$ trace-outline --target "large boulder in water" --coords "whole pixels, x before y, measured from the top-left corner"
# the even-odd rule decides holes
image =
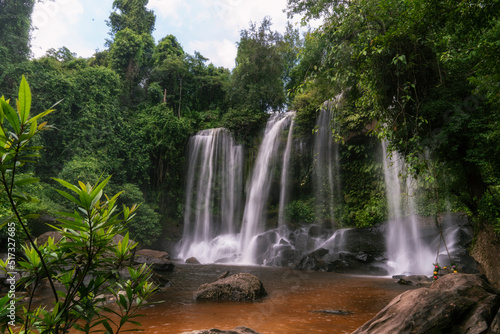
[[[255,300],[268,295],[261,281],[253,275],[246,273],[237,274],[219,279],[214,282],[201,285],[195,293],[195,298],[199,300],[221,300],[240,301]]]
[[[448,274],[435,281],[430,287],[407,291],[393,299],[389,304],[372,319],[356,330],[353,334],[362,334],[409,333],[415,334],[432,333],[470,334],[475,333],[497,333],[499,320],[500,296],[489,283],[483,275],[459,274]]]

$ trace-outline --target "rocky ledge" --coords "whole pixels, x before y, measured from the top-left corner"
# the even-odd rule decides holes
[[[431,333],[470,334],[474,333],[489,334],[500,333],[500,294],[489,283],[483,275],[461,274],[448,274],[438,279],[428,288],[423,288],[407,291],[395,298],[371,320],[356,330],[353,334],[411,333],[416,334]]]
[[[199,300],[218,300],[241,301],[255,300],[263,297],[267,295],[267,293],[261,281],[253,275],[246,273],[241,273],[220,278],[214,282],[201,285],[195,293],[195,298]]]

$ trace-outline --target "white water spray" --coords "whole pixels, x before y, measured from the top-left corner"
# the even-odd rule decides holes
[[[217,240],[219,247],[213,248],[213,242],[217,236],[234,234],[237,229],[238,215],[242,189],[242,173],[243,159],[241,147],[235,144],[229,132],[222,128],[201,131],[190,139],[189,146],[189,165],[187,175],[183,241],[182,239],[178,256],[185,259],[195,255],[201,262],[214,262],[217,257],[234,252],[234,243],[228,242],[221,244],[221,240]]]
[[[264,225],[265,219],[264,215],[270,190],[273,169],[275,168],[280,160],[279,150],[281,142],[280,137],[283,132],[290,124],[294,113],[281,114],[277,113],[272,115],[267,124],[264,136],[258,152],[257,158],[254,165],[252,176],[247,186],[247,198],[243,218],[241,234],[242,263],[254,263],[256,256],[256,244],[255,237],[264,231]]]
[[[430,245],[424,243],[420,234],[420,229],[415,211],[416,207],[414,197],[416,182],[411,176],[406,174],[406,166],[404,162],[397,152],[387,152],[387,142],[382,142],[383,162],[389,218],[386,240],[388,261],[388,269],[390,274],[429,274],[432,270],[432,265],[435,260],[435,254],[431,249]]]

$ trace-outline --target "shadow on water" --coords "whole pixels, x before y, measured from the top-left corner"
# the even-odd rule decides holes
[[[172,285],[156,295],[153,300],[162,302],[141,311],[145,316],[140,319],[145,333],[180,333],[194,330],[216,328],[227,330],[239,326],[249,327],[261,333],[350,333],[370,319],[393,298],[409,288],[397,284],[391,279],[378,277],[356,276],[332,273],[300,271],[279,267],[212,265],[198,265],[178,264],[174,272],[168,274]],[[260,278],[269,295],[257,302],[203,302],[194,300],[193,293],[201,284],[214,281],[225,271],[235,274],[242,272],[250,273]],[[346,310],[348,314],[337,314],[316,312],[322,310]]]

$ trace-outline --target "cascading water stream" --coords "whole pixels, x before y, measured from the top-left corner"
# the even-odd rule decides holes
[[[312,252],[322,249],[319,254],[327,250],[329,260],[341,262],[359,254],[356,241],[359,237],[357,229],[342,229],[326,234],[333,225],[335,199],[340,192],[338,148],[331,135],[332,104],[325,106],[319,117],[314,152],[314,192],[322,211],[317,224],[302,226],[292,231],[285,222],[290,164],[292,153],[302,156],[311,156],[308,150],[299,143],[293,148],[293,113],[270,115],[257,155],[247,182],[245,207],[242,211],[243,185],[243,160],[242,147],[236,145],[229,131],[221,128],[201,131],[190,139],[189,147],[183,239],[178,245],[178,257],[184,260],[193,256],[203,263],[219,263],[258,264],[283,266],[296,264]],[[385,237],[388,261],[386,266],[388,274],[429,274],[436,259],[436,250],[440,247],[439,233],[428,217],[417,217],[413,192],[415,180],[405,174],[405,164],[396,152],[388,155],[387,144],[383,142],[382,149],[384,157],[383,164],[390,221],[387,226]],[[455,215],[445,219],[444,233],[449,241],[450,253],[459,248],[458,242],[467,232],[465,227],[456,228],[454,221]],[[440,256],[444,263],[445,250],[442,246]],[[278,215],[273,209],[279,206]],[[362,261],[369,259],[359,256]]]
[[[266,126],[265,132],[253,169],[252,175],[247,186],[247,198],[242,222],[240,243],[242,254],[242,263],[255,263],[256,255],[256,244],[254,238],[264,231],[264,223],[265,219],[264,215],[271,185],[272,173],[278,162],[281,162],[280,157],[281,136],[284,130],[290,126],[294,113],[290,112],[285,114],[276,113],[271,116]]]
[[[190,139],[189,146],[189,164],[187,176],[183,239],[179,248],[179,257],[186,259],[195,255],[201,262],[213,262],[217,259],[229,254],[236,252],[237,243],[222,239],[220,236],[231,235],[236,232],[242,188],[242,174],[243,158],[241,146],[235,145],[234,140],[226,129],[218,128],[201,131]],[[214,248],[214,243],[219,244]]]
[[[335,196],[340,193],[339,144],[334,139],[332,133],[332,127],[334,107],[338,102],[339,96],[336,100],[325,102],[321,110],[316,123],[316,131],[314,142],[314,187],[316,196],[317,208],[317,218],[324,222],[327,221],[334,222],[335,210],[336,205]],[[326,226],[330,228],[334,226]]]
[[[389,219],[386,238],[388,262],[388,269],[390,274],[401,274],[405,273],[418,274],[428,274],[432,268],[432,264],[435,260],[435,254],[429,245],[424,243],[420,234],[420,229],[415,211],[414,190],[416,181],[410,176],[405,174],[405,164],[397,152],[388,153],[387,148],[387,141],[382,142],[383,163]],[[404,180],[399,180],[401,176]]]
[[[288,194],[287,189],[289,173],[288,171],[290,162],[290,158],[293,144],[293,132],[294,120],[292,119],[289,129],[289,133],[288,134],[286,147],[283,158],[283,167],[281,177],[280,186],[280,199],[279,206],[278,223],[278,227],[285,226],[285,209],[287,202],[287,196]]]

